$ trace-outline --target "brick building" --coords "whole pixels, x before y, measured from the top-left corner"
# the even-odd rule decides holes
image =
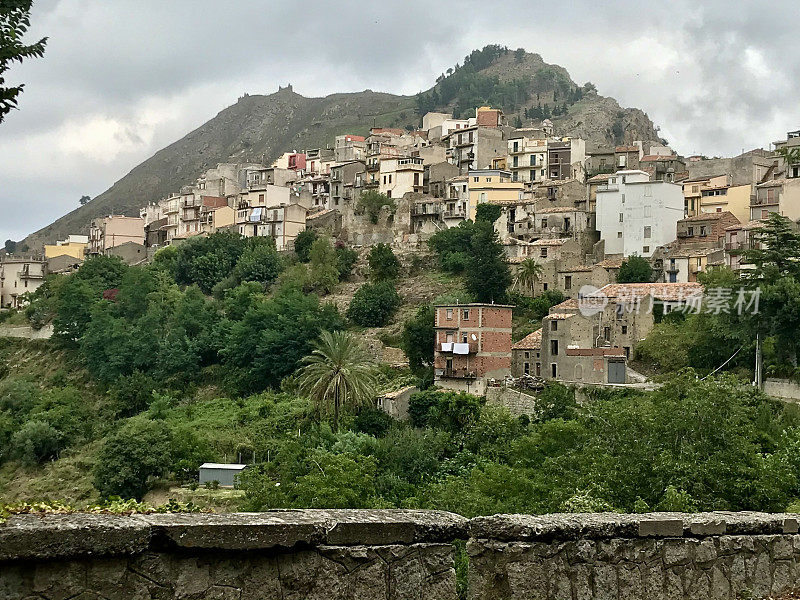
[[[434,358],[435,383],[442,387],[482,395],[490,379],[501,380],[511,374],[512,306],[488,304],[456,304],[436,306],[436,317],[435,324],[436,334]]]

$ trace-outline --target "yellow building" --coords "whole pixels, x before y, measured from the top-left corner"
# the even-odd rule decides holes
[[[751,193],[752,189],[750,184],[734,186],[707,187],[701,191],[700,210],[704,213],[719,212],[730,211],[740,222],[745,223],[750,220],[750,209]]]
[[[69,256],[80,260],[84,259],[87,247],[87,243],[71,242],[66,242],[53,245],[44,245],[45,257],[47,259],[55,258],[59,256]]]
[[[474,220],[478,204],[485,203],[502,203],[521,199],[524,187],[522,182],[515,182],[511,180],[511,173],[503,170],[484,169],[468,171],[468,188],[469,218]]]
[[[729,176],[724,174],[722,175],[716,175],[700,177],[685,180],[681,182],[684,197],[685,217],[695,216],[701,212],[701,206],[703,194],[703,190],[721,188],[729,185]]]

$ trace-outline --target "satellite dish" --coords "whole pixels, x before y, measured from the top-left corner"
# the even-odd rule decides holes
[[[471,337],[473,341],[476,341],[477,340],[477,336],[473,333],[472,335],[471,333]]]

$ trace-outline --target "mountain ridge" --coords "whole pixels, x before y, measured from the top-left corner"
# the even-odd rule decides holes
[[[616,100],[590,91],[572,103],[579,88],[563,67],[546,63],[539,54],[513,52],[501,46],[488,46],[467,56],[464,64],[443,74],[432,87],[414,97],[369,90],[358,92],[339,92],[322,97],[309,98],[296,93],[290,85],[270,94],[246,94],[205,123],[156,152],[92,200],[26,237],[21,243],[34,250],[72,233],[86,233],[91,219],[110,214],[138,215],[139,209],[193,181],[205,170],[223,162],[270,162],[286,151],[331,146],[334,136],[346,133],[366,134],[371,126],[418,127],[420,119],[420,98],[439,89],[455,88],[455,101],[433,104],[432,109],[466,111],[494,97],[507,108],[510,122],[536,106],[559,107],[559,93],[570,102],[566,114],[551,117],[559,134],[583,137],[591,145],[630,141],[634,139],[658,140],[657,130],[645,113],[638,108],[622,108]]]

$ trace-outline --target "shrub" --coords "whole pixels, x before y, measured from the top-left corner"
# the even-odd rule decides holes
[[[296,236],[294,243],[294,250],[300,262],[307,263],[310,259],[311,248],[314,242],[317,238],[315,231],[310,229],[305,229]]]
[[[399,276],[400,270],[400,263],[388,244],[382,243],[372,247],[369,253],[368,258],[371,279],[377,282],[394,280]]]
[[[280,256],[274,248],[274,243],[270,241],[270,245],[262,244],[245,250],[237,262],[234,272],[235,278],[239,281],[251,281],[260,283],[266,286],[274,282],[282,270],[282,261]]]
[[[163,474],[172,460],[170,429],[162,421],[140,420],[133,420],[108,437],[98,453],[94,469],[94,484],[103,497],[118,496],[125,499],[141,499],[148,490],[148,478]]]
[[[109,391],[115,413],[119,416],[128,417],[139,413],[147,409],[157,385],[153,378],[146,374],[136,370],[132,375],[119,377],[114,383]]]
[[[360,411],[354,420],[354,427],[360,432],[377,437],[383,437],[388,432],[395,420],[391,416],[381,409],[374,407],[366,407]]]
[[[372,224],[377,224],[381,209],[386,205],[393,211],[395,207],[394,201],[386,195],[373,190],[370,190],[361,194],[358,201],[358,209],[363,213],[367,214]]]
[[[380,327],[386,325],[391,317],[402,302],[393,285],[389,281],[363,285],[355,294],[348,308],[347,317],[356,324],[366,327]]]
[[[349,280],[352,275],[353,269],[358,259],[358,254],[356,250],[343,246],[336,245],[337,264],[339,279],[341,281]]]
[[[616,277],[618,283],[647,283],[652,281],[652,268],[649,261],[645,258],[635,255],[631,255],[627,260],[623,261]]]
[[[57,430],[47,423],[42,421],[27,421],[12,437],[11,444],[14,449],[14,454],[24,463],[30,465],[40,464],[47,460],[55,458],[62,445],[62,436]]]
[[[311,284],[315,290],[322,294],[328,294],[332,292],[339,280],[339,273],[338,258],[329,237],[320,237],[313,242],[310,253],[309,270],[309,276]]]

